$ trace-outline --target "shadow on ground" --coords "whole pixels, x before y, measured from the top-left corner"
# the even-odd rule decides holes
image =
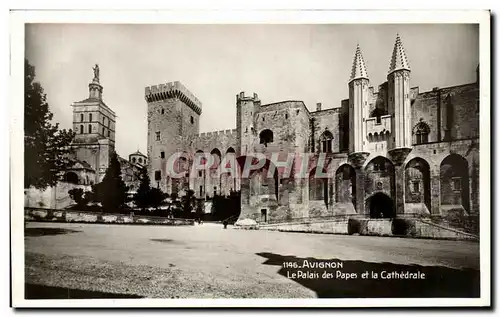
[[[108,293],[95,291],[91,291],[67,288],[40,285],[36,284],[25,283],[25,299],[85,299],[108,298],[142,298],[139,296],[126,294]]]
[[[173,240],[171,239],[149,239],[154,242],[169,243],[173,242]]]
[[[292,256],[264,252],[256,254],[267,259],[263,264],[280,266],[278,273],[316,292],[318,298],[383,298],[392,297],[397,298],[412,297],[416,298],[443,297],[465,298],[480,297],[480,274],[478,270],[470,269],[461,270],[438,266],[402,265],[387,262],[381,263],[333,259],[300,258]],[[425,274],[425,279],[381,279],[380,275],[383,271],[390,272],[410,272],[415,273],[419,272]],[[302,267],[306,259],[310,263],[327,263],[338,262],[343,264],[343,268],[284,268],[283,263],[296,263]],[[337,270],[346,273],[356,273],[357,278],[348,280],[335,278]],[[378,279],[370,278],[362,279],[361,275],[365,272],[369,272],[369,277],[372,271],[378,273]],[[299,274],[299,271],[311,273],[308,278],[293,277],[293,273]],[[334,278],[323,278],[323,272],[333,274]]]
[[[81,231],[59,228],[25,228],[25,237],[30,236],[36,237],[41,236],[53,235],[57,235],[82,232]]]

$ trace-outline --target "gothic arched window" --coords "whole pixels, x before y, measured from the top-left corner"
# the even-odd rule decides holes
[[[325,131],[324,131],[320,137],[321,151],[321,152],[326,153],[332,153],[332,149],[333,137],[332,133],[327,130]]]
[[[430,129],[427,123],[425,123],[421,118],[420,122],[417,123],[413,129],[413,133],[415,136],[415,144],[419,144],[428,143],[428,135],[430,131]]]

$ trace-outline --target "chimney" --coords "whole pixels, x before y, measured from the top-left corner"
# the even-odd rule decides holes
[[[322,103],[317,103],[316,106],[316,111],[321,111],[322,109]]]

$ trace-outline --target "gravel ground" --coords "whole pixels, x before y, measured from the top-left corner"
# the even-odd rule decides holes
[[[454,279],[462,273],[461,269],[469,269],[473,276],[479,267],[479,243],[456,241],[421,240],[394,238],[326,235],[222,229],[222,226],[206,225],[190,227],[177,227],[44,223],[27,223],[25,243],[26,283],[72,289],[136,295],[151,298],[299,298],[322,297],[321,287],[288,278],[281,265],[284,260],[305,258],[337,260],[343,262],[345,269],[369,266],[375,268],[389,264],[394,266],[401,265],[416,267],[434,267],[447,270],[448,278]],[[348,284],[352,295],[353,289],[364,288]],[[345,284],[335,284],[341,287]]]

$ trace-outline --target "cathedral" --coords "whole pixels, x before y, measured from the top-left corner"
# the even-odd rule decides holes
[[[103,88],[100,83],[99,72],[99,66],[95,64],[93,78],[89,85],[89,94],[87,99],[72,103],[73,113],[73,123],[72,130],[76,133],[71,146],[73,153],[70,158],[73,163],[71,167],[61,172],[61,179],[55,186],[42,190],[31,188],[25,190],[25,207],[42,207],[54,209],[64,209],[74,204],[67,191],[79,187],[85,191],[90,191],[92,185],[101,182],[109,166],[112,154],[115,153],[115,130],[116,114],[103,100]],[[139,183],[138,175],[141,169],[147,165],[147,157],[138,151],[129,155],[128,159],[117,156],[121,169],[121,176],[129,190],[129,195],[133,194],[138,187]]]
[[[180,81],[146,87],[145,94],[148,110],[147,165],[152,185],[166,192],[183,194],[187,189],[193,190],[198,198],[209,198],[215,195],[227,195],[232,191],[241,191],[241,219],[252,219],[260,223],[285,221],[296,218],[344,215],[371,218],[397,218],[434,215],[441,216],[460,216],[477,215],[479,211],[479,66],[476,72],[476,82],[424,91],[411,86],[411,67],[401,39],[397,35],[389,64],[386,82],[378,83],[377,90],[370,79],[360,46],[356,47],[350,75],[347,81],[348,99],[340,100],[337,107],[323,110],[319,102],[315,111],[310,111],[302,101],[292,100],[263,104],[256,93],[248,96],[243,92],[236,95],[236,129],[203,133],[199,133],[199,122],[203,105]],[[182,153],[180,160],[189,167],[199,153],[208,154],[218,158],[231,155],[240,159],[259,153],[269,159],[265,167],[250,174],[247,179],[228,174],[216,174],[216,166],[179,178],[171,178],[166,168],[167,159],[175,153]],[[88,138],[106,137],[81,151],[92,151],[97,147],[105,152],[114,144],[114,113],[102,103],[93,105],[85,101],[75,107],[96,107],[96,122],[88,136],[80,136],[86,145]],[[307,168],[308,178],[286,178],[279,169],[272,176],[268,175],[271,155],[284,153],[309,153],[312,157]],[[329,167],[324,178],[314,177],[320,157],[324,157]],[[91,96],[99,97],[102,89],[98,83],[91,83]],[[93,156],[96,173],[103,174],[101,157]],[[77,120],[79,113],[75,112],[75,130],[88,128]]]

